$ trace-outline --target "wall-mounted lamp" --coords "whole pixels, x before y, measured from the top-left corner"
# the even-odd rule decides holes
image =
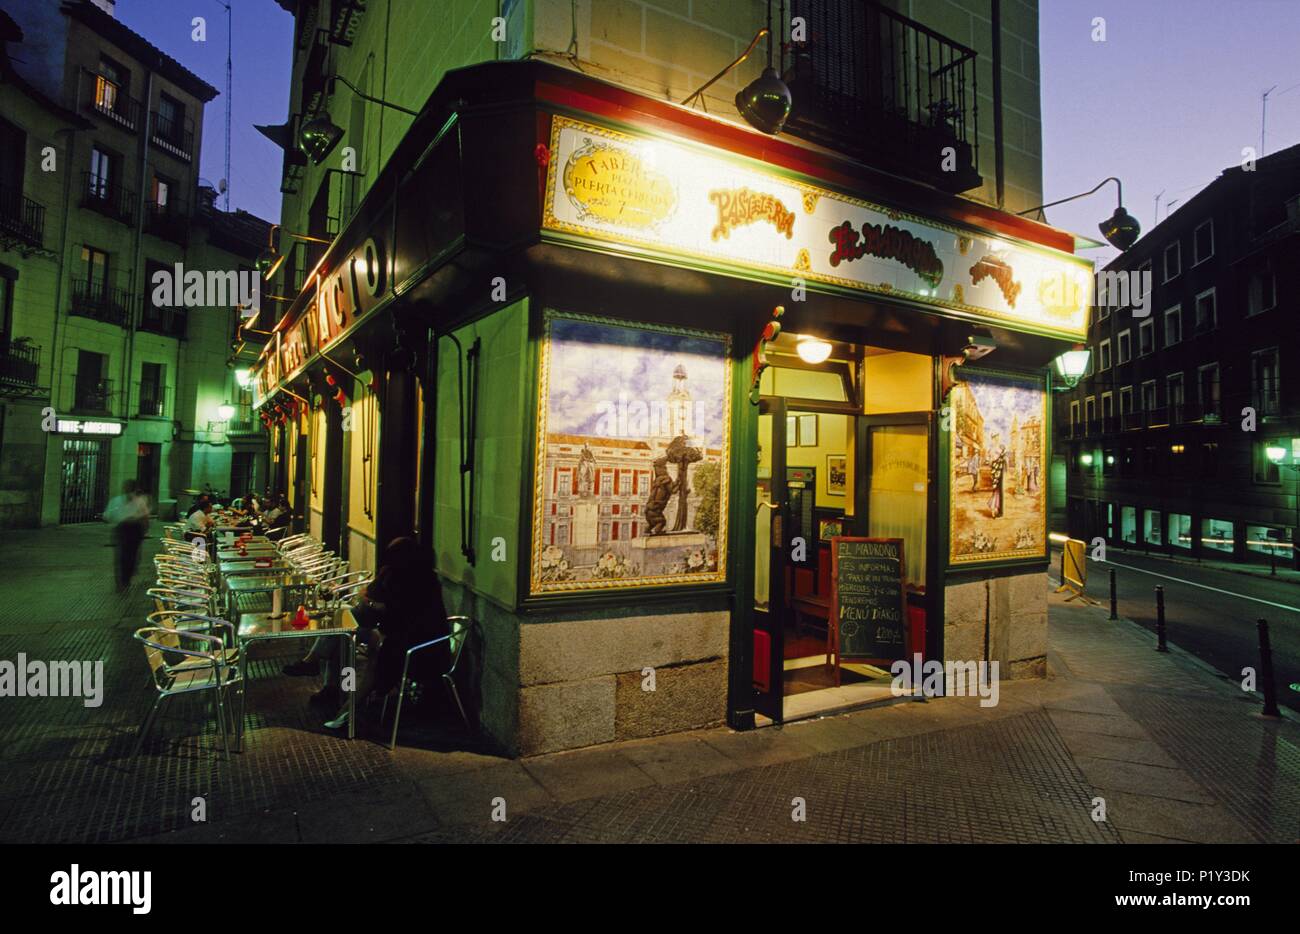
[[[274,276],[288,256],[279,251],[276,239],[276,233],[281,230],[280,225],[272,225],[269,232],[268,247],[255,259],[255,266],[262,274],[264,279],[269,280]],[[332,241],[289,231],[284,231],[285,235],[302,241],[325,244],[327,245]]]
[[[344,130],[330,119],[328,112],[323,110],[299,129],[298,147],[315,165],[320,165],[336,147],[344,135]],[[396,110],[411,116],[418,116],[418,112],[364,93],[358,87],[342,76],[334,75],[329,80],[328,93],[332,94],[334,82],[342,83],[363,100]]]
[[[1122,252],[1128,250],[1140,236],[1141,229],[1137,220],[1124,209],[1122,202],[1122,182],[1116,177],[1108,177],[1091,190],[1020,212],[1018,216],[1024,216],[1054,206],[1091,195],[1109,182],[1115,182],[1118,190],[1116,210],[1108,219],[1099,224],[1099,228],[1106,240]]]
[[[681,102],[686,107],[697,99],[703,104],[703,92],[747,59],[760,39],[767,36],[767,64],[760,76],[738,92],[735,98],[735,105],[740,115],[755,128],[766,134],[775,135],[780,133],[792,110],[792,96],[788,87],[780,77],[773,63],[772,0],[767,1],[767,25],[756,32],[746,50],[716,75]],[[783,3],[781,21],[785,22]]]
[[[1093,463],[1094,458],[1091,453],[1085,453],[1081,455],[1080,460],[1081,464],[1086,467],[1090,467]]]
[[[1053,367],[1058,376],[1063,389],[1071,389],[1075,387],[1086,372],[1090,361],[1090,350],[1081,344],[1076,344],[1072,349],[1061,354],[1053,360]]]
[[[236,369],[234,373],[237,384],[241,387],[246,387],[251,384],[252,378],[251,369],[247,368]]]
[[[234,406],[228,403],[225,403],[217,407],[218,420],[224,422],[229,422],[234,416],[236,411]]]

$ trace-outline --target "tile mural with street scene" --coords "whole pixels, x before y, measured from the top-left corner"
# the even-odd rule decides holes
[[[1045,557],[1047,552],[1046,511],[1046,388],[1041,378],[964,369],[952,395],[954,418],[951,434],[950,482],[951,498],[950,563],[958,564]]]
[[[633,326],[613,320],[551,312],[547,317],[540,372],[531,581],[533,593],[719,581],[725,578],[730,379],[728,336],[723,334],[669,327]]]

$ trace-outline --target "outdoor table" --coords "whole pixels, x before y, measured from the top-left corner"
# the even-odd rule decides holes
[[[219,570],[222,577],[256,575],[266,575],[286,572],[290,570],[289,566],[275,559],[270,566],[259,566],[254,562],[263,558],[273,558],[273,555],[259,556],[251,556],[229,560],[223,560],[219,562]]]
[[[258,569],[258,573],[224,578],[223,585],[229,601],[228,607],[237,613],[241,608],[239,602],[241,597],[269,594],[282,589],[286,591],[285,606],[293,603],[289,596],[296,591],[308,591],[315,586],[314,582],[301,575],[273,569]]]
[[[279,558],[279,553],[273,546],[263,545],[251,545],[246,547],[246,554],[241,554],[238,548],[218,548],[217,555],[219,561],[246,561],[251,562],[256,559],[268,557]]]
[[[291,624],[295,614],[293,610],[286,610],[278,619],[265,612],[245,613],[239,616],[236,636],[245,677],[240,692],[240,707],[237,734],[237,747],[241,752],[246,699],[251,668],[248,661],[251,647],[254,642],[336,636],[347,640],[347,665],[356,670],[356,641],[357,624],[350,609],[343,608],[336,611],[316,611],[311,614],[309,625],[302,629],[294,629]],[[356,710],[356,691],[349,691],[348,739],[355,738]]]

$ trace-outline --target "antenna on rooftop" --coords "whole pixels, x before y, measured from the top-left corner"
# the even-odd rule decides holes
[[[221,190],[224,194],[224,207],[227,213],[230,209],[229,183],[231,156],[231,120],[232,98],[232,56],[233,38],[231,5],[223,0],[214,0],[225,9],[227,20],[227,48],[225,98],[225,130],[224,177]]]

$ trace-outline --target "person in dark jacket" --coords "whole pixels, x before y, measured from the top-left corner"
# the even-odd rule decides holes
[[[358,624],[357,641],[368,646],[368,659],[356,688],[359,704],[374,696],[383,696],[399,685],[407,649],[415,645],[448,635],[450,628],[432,551],[409,536],[394,539],[384,551],[379,569],[353,612]],[[319,638],[304,660],[284,668],[287,674],[316,674],[319,660],[326,661],[326,687],[312,699],[323,702],[344,701],[338,690],[339,638]],[[445,642],[421,654],[420,664],[432,671],[444,672],[450,661],[450,646]],[[348,708],[345,702],[336,717],[325,725],[331,729],[347,726]]]

